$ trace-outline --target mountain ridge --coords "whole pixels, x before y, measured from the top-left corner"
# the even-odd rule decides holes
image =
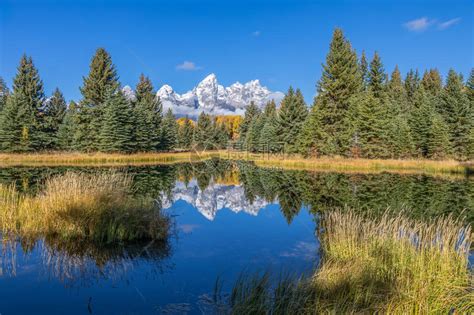
[[[170,85],[165,84],[156,92],[156,96],[160,98],[164,111],[171,109],[176,116],[183,116],[196,117],[203,112],[216,115],[243,115],[247,106],[253,101],[258,107],[263,108],[268,101],[274,100],[278,105],[284,96],[283,92],[275,91],[271,91],[266,87],[262,86],[259,80],[252,80],[245,83],[236,82],[227,87],[219,84],[215,74],[211,73],[202,80],[191,90],[185,93],[181,94],[176,93]],[[122,90],[126,97],[131,100],[135,100],[135,94],[131,86],[125,85]]]

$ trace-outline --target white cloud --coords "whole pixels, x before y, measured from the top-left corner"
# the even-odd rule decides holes
[[[457,17],[438,24],[438,29],[440,30],[444,30],[454,25],[459,23],[461,20],[461,18]]]
[[[188,61],[184,61],[183,63],[176,66],[177,71],[178,70],[191,71],[201,70],[203,68],[199,66],[197,66],[194,62]]]
[[[422,17],[422,18],[417,19],[406,22],[404,25],[407,29],[411,31],[420,32],[424,31],[433,24],[434,21],[431,20],[426,17]]]
[[[252,32],[252,35],[255,37],[259,37],[261,35],[261,31],[257,30],[257,31]]]
[[[448,20],[441,22],[435,19],[430,19],[426,17],[422,17],[411,21],[409,21],[403,24],[408,30],[416,32],[422,32],[433,26],[434,27],[435,27],[439,30],[445,30],[456,24],[457,24],[462,20],[459,17]]]

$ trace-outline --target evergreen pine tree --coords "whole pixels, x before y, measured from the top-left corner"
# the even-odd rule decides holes
[[[260,142],[260,134],[263,127],[265,123],[265,121],[264,117],[262,113],[259,114],[254,116],[246,135],[246,146],[247,150],[253,152],[257,152],[263,149]]]
[[[221,149],[226,147],[230,139],[230,134],[224,123],[220,122],[218,122],[216,118],[214,118],[213,125],[213,141],[215,146],[214,149]]]
[[[431,69],[429,70],[424,72],[421,84],[423,84],[425,91],[433,96],[437,96],[441,91],[442,87],[442,81],[441,76],[438,70],[436,69]]]
[[[440,96],[438,104],[438,110],[447,124],[450,132],[450,139],[454,156],[458,159],[465,159],[469,156],[470,140],[470,132],[472,128],[474,128],[473,116],[467,95],[463,92],[464,84],[463,86],[462,76],[457,74],[454,70],[450,70],[448,74],[447,81]]]
[[[366,58],[365,51],[362,51],[362,52],[359,64],[360,70],[361,75],[364,89],[365,90],[368,84],[369,80],[369,72],[368,63]]]
[[[420,85],[416,91],[413,98],[413,108],[410,113],[409,123],[412,133],[415,150],[418,156],[425,157],[428,155],[428,148],[429,148],[431,124],[435,113],[433,103],[432,101],[425,91],[423,85]]]
[[[281,149],[276,125],[277,114],[275,101],[271,99],[271,101],[267,103],[264,109],[262,116],[262,127],[259,138],[259,143],[263,145],[262,149],[271,152],[275,152]]]
[[[474,109],[474,68],[471,70],[469,78],[466,83],[466,93],[468,98],[470,102],[471,111],[473,111]]]
[[[57,140],[58,148],[62,150],[74,150],[74,139],[75,117],[77,108],[77,104],[73,101],[71,101],[66,111],[63,119],[58,129],[57,136]]]
[[[297,150],[295,145],[297,141],[308,112],[303,96],[300,90],[298,88],[295,93],[291,86],[283,99],[276,117],[276,124],[277,132],[280,136],[280,140],[290,152],[296,152]],[[260,129],[264,126],[261,121],[255,123],[255,127]]]
[[[211,116],[203,112],[199,116],[197,122],[194,132],[194,137],[193,141],[196,148],[201,149],[210,149],[214,148],[213,142],[213,132],[214,132],[212,123]]]
[[[406,114],[408,111],[407,100],[407,96],[404,84],[403,84],[400,72],[397,65],[392,73],[390,80],[388,84],[388,93],[390,104],[391,109],[394,114]]]
[[[428,146],[428,150],[427,157],[434,159],[444,159],[448,157],[450,153],[450,143],[449,130],[447,125],[439,114],[434,114],[433,116],[429,133]]]
[[[86,151],[92,151],[98,149],[99,138],[105,107],[106,98],[110,98],[110,93],[116,93],[119,88],[118,76],[114,65],[109,54],[102,48],[98,48],[90,63],[90,70],[88,76],[83,78],[83,85],[80,89],[83,97],[78,106],[77,119],[77,128],[75,128],[75,144],[78,149]]]
[[[65,116],[67,107],[66,102],[63,95],[60,90],[56,88],[51,98],[46,101],[43,112],[44,112],[44,119],[45,123],[44,127],[44,131],[46,134],[44,146],[47,149],[58,149],[58,131],[61,124]]]
[[[373,96],[377,98],[381,98],[385,92],[385,86],[386,76],[382,62],[377,52],[375,52],[374,56],[370,64],[369,81],[368,85],[373,94]]]
[[[324,129],[322,125],[323,120],[321,116],[322,114],[321,110],[316,106],[312,106],[308,115],[303,125],[299,136],[298,137],[297,147],[299,148],[299,152],[304,156],[310,156],[317,157],[326,153],[324,152],[319,151],[319,148],[323,142],[330,138],[328,135],[324,134]]]
[[[43,84],[35,67],[31,58],[24,55],[20,61],[14,81],[12,94],[8,99],[12,98],[11,102],[7,102],[3,110],[2,121],[0,124],[0,133],[2,150],[15,152],[18,151],[31,151],[44,149],[44,145],[46,138],[44,131],[44,120],[43,105],[44,99]]]
[[[417,91],[420,84],[419,73],[418,75],[418,70],[414,71],[412,70],[414,69],[410,69],[405,79],[405,90],[407,94],[407,99],[409,107],[410,106],[412,106],[414,101],[415,95]]]
[[[357,104],[357,108],[355,112],[355,136],[353,148],[360,148],[360,153],[363,157],[370,158],[379,158],[388,157],[390,154],[387,149],[386,120],[386,108],[380,98],[376,97],[373,91],[371,89],[359,98]]]
[[[30,129],[29,127],[34,118],[31,110],[29,110],[29,99],[20,91],[9,96],[1,115],[0,116],[0,150],[7,152],[23,152],[32,151],[33,147],[30,140]]]
[[[252,101],[246,109],[243,121],[242,122],[239,127],[239,142],[241,146],[245,146],[247,133],[254,118],[256,116],[260,114],[260,110],[256,104]]]
[[[134,134],[135,149],[138,151],[154,151],[158,149],[161,139],[161,132],[160,130],[162,122],[162,107],[160,99],[155,96],[153,86],[150,79],[142,74],[137,85],[135,90],[136,100],[133,107],[133,114],[135,122],[133,135]]]
[[[184,120],[183,124],[179,127],[178,134],[178,144],[179,148],[183,149],[188,150],[191,148],[194,135],[194,129],[193,125],[191,121],[187,116]]]
[[[163,119],[162,128],[162,134],[160,146],[161,150],[167,151],[171,151],[175,149],[178,143],[178,125],[171,109],[168,109]]]
[[[323,65],[323,71],[322,76],[318,84],[318,95],[313,106],[318,108],[313,112],[318,113],[313,118],[319,118],[318,126],[321,130],[318,135],[314,135],[314,141],[305,141],[305,143],[311,143],[316,147],[316,151],[320,154],[326,155],[335,154],[347,154],[349,149],[350,141],[352,134],[352,122],[349,114],[351,105],[351,99],[358,95],[361,91],[362,83],[361,75],[356,54],[340,29],[336,29],[334,32],[329,52],[326,58],[326,64]],[[303,148],[304,151],[314,151],[314,149],[307,148]]]
[[[99,150],[103,152],[130,152],[133,150],[133,146],[131,112],[130,104],[121,91],[115,92],[111,86],[103,104],[103,117],[101,129],[100,129],[98,138],[99,142]]]
[[[9,90],[5,82],[1,76],[0,79],[0,114],[2,110],[6,103],[6,100],[9,94]]]
[[[415,150],[413,140],[411,129],[408,123],[406,116],[401,113],[392,116],[391,120],[388,122],[387,129],[387,141],[389,156],[393,158],[410,158]]]

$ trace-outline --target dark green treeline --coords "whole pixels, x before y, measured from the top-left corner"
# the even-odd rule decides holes
[[[134,97],[125,95],[121,87],[116,69],[109,54],[100,47],[91,60],[89,74],[83,78],[83,83],[80,89],[82,96],[80,101],[67,104],[60,90],[56,89],[51,97],[46,97],[41,79],[31,57],[22,56],[13,83],[13,88],[10,93],[5,82],[0,77],[0,152],[30,152],[60,150],[86,152],[146,152],[184,149],[188,150],[192,147],[206,147],[206,142],[212,143],[212,148],[223,148],[230,138],[222,124],[218,124],[216,118],[202,114],[195,129],[192,121],[186,118],[183,124],[179,126],[171,110],[163,114],[163,108],[150,79],[142,74],[135,89]]]
[[[359,59],[350,43],[344,36],[342,30],[336,29],[333,36],[320,79],[317,84],[317,96],[308,112],[300,91],[290,87],[278,110],[265,110],[261,112],[254,106],[248,106],[241,129],[241,137],[248,150],[256,152],[283,150],[287,153],[300,153],[306,156],[338,156],[372,158],[422,158],[439,159],[454,158],[460,160],[472,159],[474,154],[474,69],[465,83],[462,75],[450,69],[444,84],[438,69],[426,70],[421,77],[417,70],[410,70],[404,80],[397,66],[389,76],[386,72],[380,56],[377,51],[368,63],[364,51]]]
[[[311,107],[307,106],[300,90],[290,87],[278,108],[274,102],[270,102],[262,109],[253,103],[249,104],[238,131],[239,137],[231,136],[228,128],[213,116],[203,113],[195,123],[186,118],[178,124],[172,112],[165,112],[149,78],[141,74],[134,98],[124,95],[111,57],[103,48],[98,49],[91,60],[89,72],[80,88],[82,99],[78,102],[67,103],[58,88],[51,97],[46,97],[41,79],[31,57],[22,56],[11,92],[0,78],[0,152],[29,152],[49,150],[62,150],[88,152],[137,152],[224,148],[229,141],[236,141],[240,148],[254,152],[276,152],[299,153],[305,156],[336,156],[372,158],[418,158],[467,160],[474,158],[474,69],[466,80],[452,69],[443,80],[438,70],[430,69],[421,74],[416,70],[411,70],[403,77],[397,67],[388,75],[378,52],[368,61],[364,52],[359,57],[340,29],[335,29],[320,79],[317,83],[317,94]]]

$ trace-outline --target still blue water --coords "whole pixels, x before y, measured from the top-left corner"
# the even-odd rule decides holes
[[[474,182],[467,178],[437,178],[420,175],[403,175],[385,174],[371,175],[303,172],[261,169],[253,166],[205,165],[201,166],[131,167],[122,170],[134,176],[138,194],[150,195],[157,199],[174,223],[172,236],[166,244],[141,244],[131,247],[99,249],[92,244],[58,244],[51,240],[3,242],[0,260],[0,314],[206,314],[212,311],[211,299],[217,280],[223,283],[222,293],[227,293],[240,274],[270,271],[274,274],[284,273],[309,274],[315,269],[319,261],[319,243],[316,236],[318,212],[335,207],[349,206],[358,209],[383,210],[387,208],[405,207],[412,210],[408,214],[418,218],[429,218],[448,213],[463,213],[472,224],[474,216]],[[40,190],[43,179],[48,176],[64,172],[65,168],[17,168],[13,169],[0,169],[0,183],[16,182],[18,188],[33,193]]]
[[[305,208],[288,224],[277,204],[269,204],[260,209],[255,215],[242,212],[236,213],[227,208],[219,209],[213,221],[207,218],[191,205],[183,201],[177,201],[166,211],[175,218],[175,234],[172,238],[169,256],[158,261],[139,258],[122,262],[117,266],[105,267],[102,275],[92,261],[85,262],[88,266],[65,275],[65,270],[57,272],[49,265],[41,244],[37,244],[31,253],[25,254],[17,243],[15,275],[5,270],[0,275],[0,314],[91,314],[179,313],[183,311],[200,314],[207,307],[203,295],[212,293],[218,276],[224,283],[224,290],[229,287],[243,271],[260,271],[273,270],[277,272],[293,271],[310,272],[317,261],[318,243],[315,237],[315,221]],[[74,264],[70,260],[62,264]]]

